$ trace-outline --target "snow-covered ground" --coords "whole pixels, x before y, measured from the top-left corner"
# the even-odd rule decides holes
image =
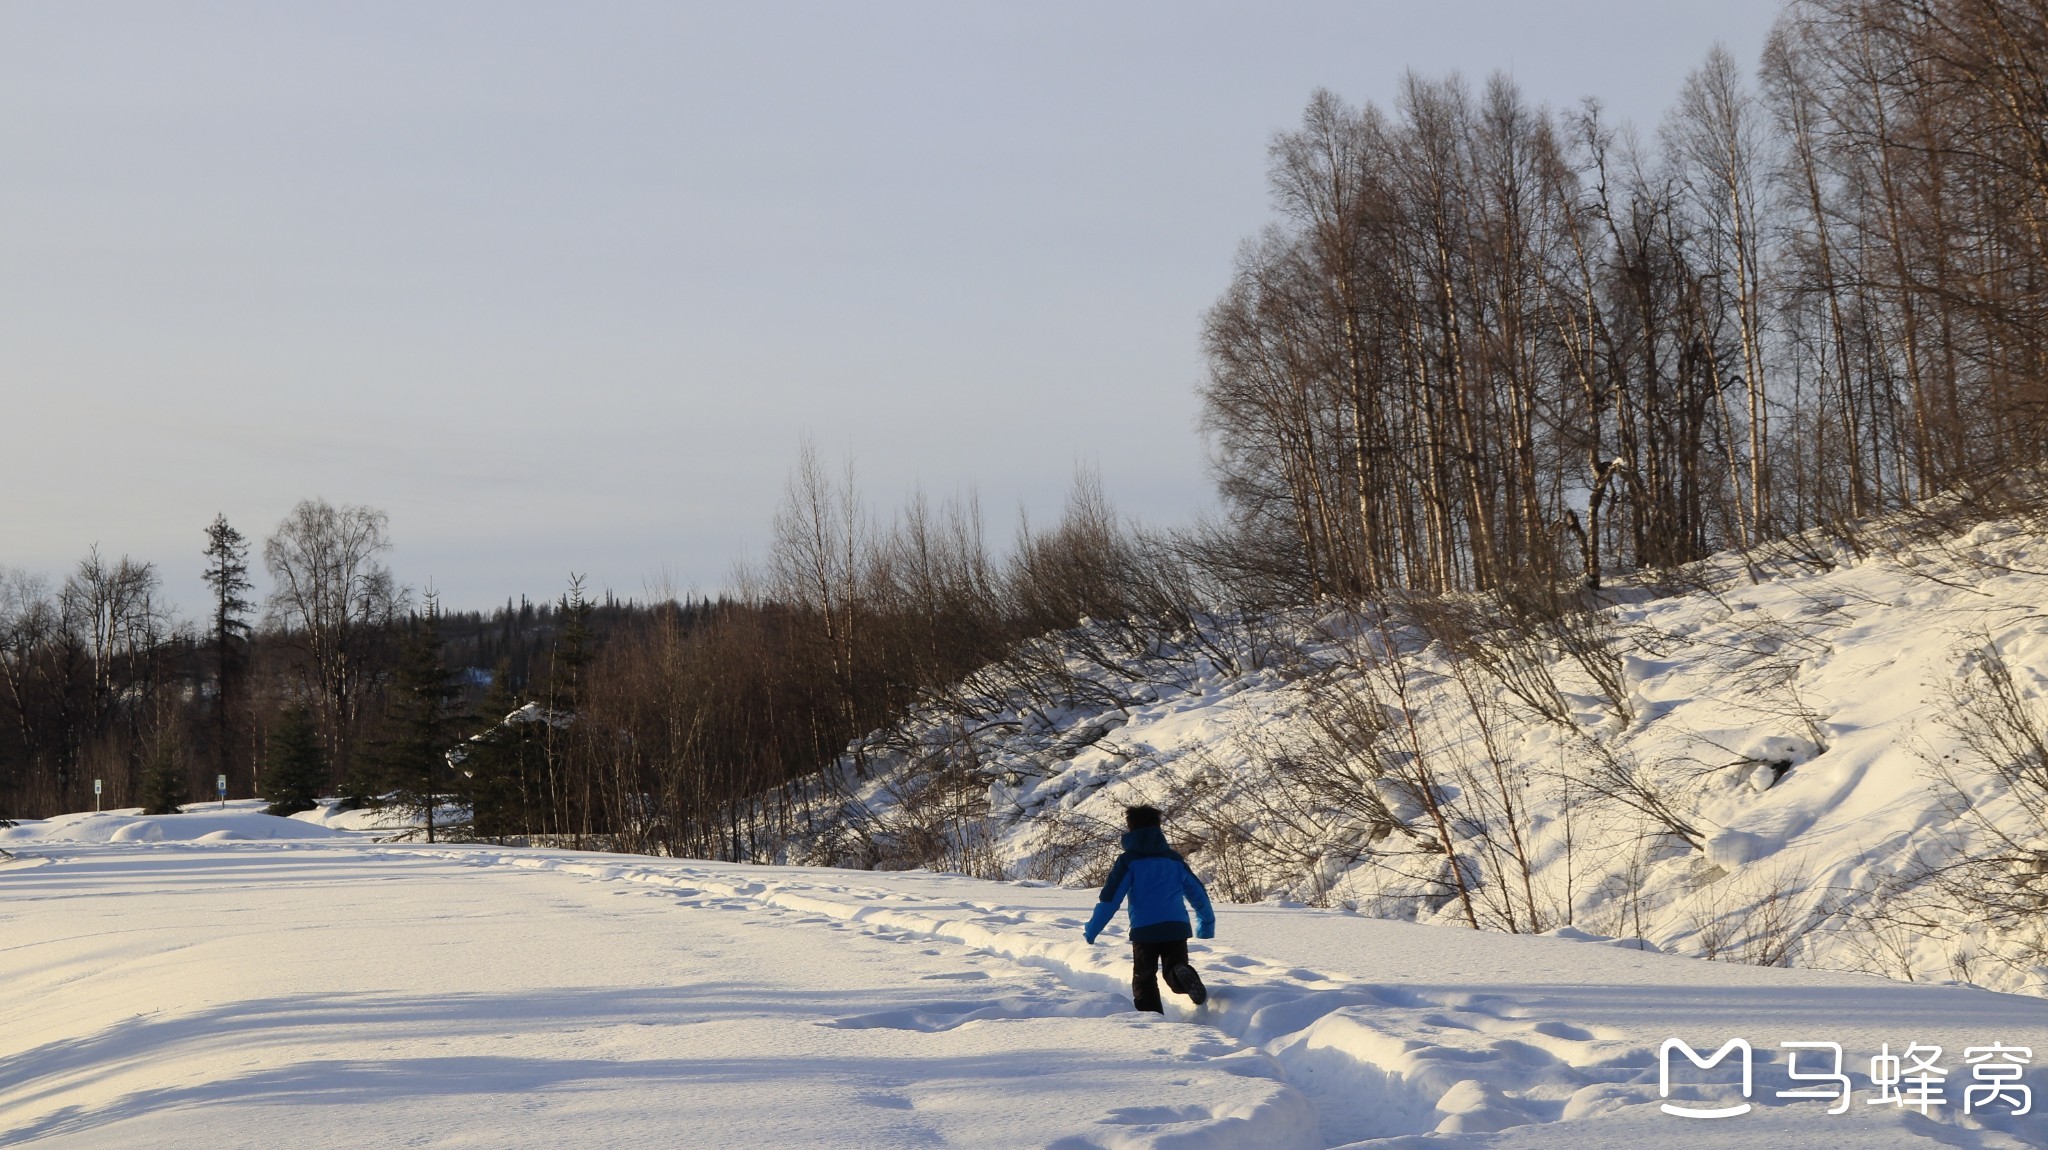
[[[0,1146],[159,1147],[1085,1147],[1638,1146],[1655,1139],[1703,1147],[2048,1145],[2048,1111],[1980,1100],[1966,1117],[1967,1049],[2000,1043],[2048,1057],[2048,1003],[1969,987],[1908,984],[1859,975],[1709,963],[1636,950],[1580,935],[1519,936],[1272,905],[1220,906],[1220,938],[1192,947],[1214,993],[1201,1010],[1171,997],[1165,1019],[1128,1011],[1126,951],[1116,930],[1091,948],[1078,935],[1092,892],[933,874],[758,867],[542,850],[376,843],[370,835],[231,806],[176,816],[76,815],[0,832],[0,996]],[[1677,1118],[1659,1107],[1740,1104],[1732,1062],[1704,1072],[1674,1054],[1670,1098],[1659,1098],[1659,1047],[1674,1036],[1705,1052],[1740,1037],[1756,1050],[1752,1111],[1725,1119]],[[1945,1099],[1927,1114],[1872,1101],[1871,1056],[1939,1044]],[[1789,1099],[1785,1042],[1839,1042],[1856,1093],[1841,1116],[1826,1101]],[[1828,1052],[1806,1050],[1799,1069],[1827,1068]],[[2048,1081],[2030,1062],[2020,1083],[2038,1092]]]
[[[1211,882],[1239,900],[1285,899],[1437,924],[1476,920],[1491,930],[1576,929],[1644,939],[1668,953],[2048,992],[2048,774],[2023,795],[1995,780],[1991,767],[2023,767],[2048,726],[2048,553],[2042,524],[1995,521],[1936,536],[1875,526],[1853,541],[1824,539],[1714,560],[1684,574],[1690,588],[1619,587],[1569,643],[1509,625],[1460,647],[1417,621],[1428,604],[1363,615],[1337,608],[1123,647],[1099,634],[1054,638],[1066,675],[992,668],[962,697],[994,701],[969,714],[944,706],[877,746],[849,805],[865,830],[791,852],[839,862],[866,842],[962,840],[944,868],[1078,884],[1103,872],[1123,804],[1148,800],[1182,816],[1177,841]],[[1384,725],[1374,744],[1331,745],[1330,717]],[[1992,655],[2008,671],[2016,708],[2003,712],[1985,672]],[[1969,886],[2023,905],[1999,927]],[[1942,869],[1988,853],[2007,857],[1980,876]],[[1452,887],[1452,855],[1468,883],[1470,908]],[[1988,756],[1967,741],[2005,736]],[[962,764],[986,795],[958,784]]]

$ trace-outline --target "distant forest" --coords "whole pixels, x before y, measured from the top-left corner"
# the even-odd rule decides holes
[[[593,603],[573,583],[552,601],[457,613],[404,590],[383,563],[390,527],[380,511],[308,500],[257,542],[223,519],[193,529],[215,595],[204,620],[174,620],[161,608],[154,564],[92,553],[61,578],[0,570],[0,814],[30,817],[90,807],[98,778],[108,807],[210,797],[213,775],[289,808],[318,793],[471,811],[459,832],[727,858],[773,858],[774,821],[811,817],[810,779],[847,754],[853,767],[910,707],[946,699],[969,721],[963,676],[990,663],[1043,657],[1026,640],[1092,622],[1141,645],[1277,606],[1476,591],[1585,595],[1614,578],[1948,499],[2037,491],[2048,431],[2048,0],[1794,0],[1750,75],[1723,50],[1710,50],[1654,133],[1608,123],[1597,106],[1535,108],[1506,80],[1407,79],[1393,108],[1355,107],[1321,91],[1269,153],[1276,219],[1242,247],[1235,274],[1204,322],[1203,418],[1225,511],[1217,521],[1163,534],[1132,530],[1083,474],[1061,520],[993,549],[973,502],[912,502],[883,518],[806,449],[794,470],[768,555],[720,599]],[[274,592],[255,603],[251,569],[261,566]]]

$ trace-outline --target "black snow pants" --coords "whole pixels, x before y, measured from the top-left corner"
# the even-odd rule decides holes
[[[1155,975],[1162,966],[1167,985],[1177,993],[1185,993],[1174,972],[1178,967],[1190,963],[1186,939],[1154,942],[1133,941],[1133,975],[1132,982],[1134,1010],[1164,1013],[1161,995]]]

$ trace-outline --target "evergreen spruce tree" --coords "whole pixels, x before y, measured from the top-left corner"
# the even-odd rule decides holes
[[[271,735],[268,758],[261,780],[263,798],[269,799],[268,814],[284,816],[316,808],[319,792],[328,774],[314,718],[308,706],[300,705],[285,711],[282,725]]]
[[[161,735],[156,741],[142,781],[141,796],[144,815],[180,814],[181,805],[189,800],[187,769],[182,749],[174,738]]]
[[[550,662],[550,709],[563,713],[573,713],[579,710],[585,673],[593,655],[590,620],[596,606],[582,595],[583,576],[571,575],[569,591],[560,600],[558,611],[561,624]]]
[[[519,713],[525,701],[514,684],[510,660],[502,660],[494,674],[492,686],[476,716],[482,732],[464,744],[457,788],[470,807],[472,836],[497,840],[530,830],[533,803],[539,800],[539,765],[545,750],[540,722],[529,721]]]
[[[248,576],[248,541],[226,521],[224,515],[219,515],[206,529],[204,579],[214,596],[209,642],[215,674],[214,743],[217,771],[233,780],[241,772],[235,771],[236,749],[234,710],[247,659],[246,650],[250,629],[246,617],[254,604],[246,597],[254,588]]]
[[[436,839],[436,807],[449,779],[447,753],[458,743],[453,705],[461,693],[444,666],[437,605],[430,594],[426,612],[413,618],[388,690],[381,732],[370,756],[396,794],[398,803],[423,819],[429,843]]]
[[[543,722],[530,727],[540,744],[539,776],[534,790],[542,797],[542,832],[580,835],[589,829],[591,812],[565,783],[576,774],[575,739],[566,737],[581,708],[587,670],[595,652],[590,623],[596,605],[583,594],[583,576],[571,574],[568,592],[560,599],[557,612],[558,628],[548,663]]]
[[[382,806],[390,783],[380,760],[373,754],[358,754],[344,773],[339,784],[336,810],[343,811]]]

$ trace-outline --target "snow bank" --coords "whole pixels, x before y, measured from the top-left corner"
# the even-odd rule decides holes
[[[1533,645],[1532,675],[1555,685],[1554,715],[1541,715],[1498,674],[1452,652],[1396,610],[1383,622],[1339,611],[1214,623],[1212,630],[1118,656],[1067,660],[1082,688],[1059,692],[986,673],[975,690],[1007,702],[965,720],[948,710],[869,754],[870,779],[850,780],[865,832],[796,844],[791,856],[831,862],[859,856],[843,845],[957,839],[954,859],[923,861],[986,875],[1084,884],[1104,870],[1125,803],[1152,801],[1181,816],[1168,829],[1222,895],[1355,908],[1379,916],[1540,932],[1566,927],[1692,956],[1866,971],[1901,979],[1961,979],[2008,991],[2048,993],[2048,938],[2030,926],[1987,928],[1983,910],[1913,885],[1920,874],[2006,838],[2040,843],[2038,871],[2048,871],[2048,832],[1962,752],[1964,734],[1988,721],[1961,704],[1992,650],[2008,665],[2021,703],[2048,717],[2048,550],[2033,527],[1988,523],[1946,539],[1703,564],[1697,589],[1675,595],[1621,588],[1584,639],[1603,652],[1605,684],[1555,643]],[[1399,758],[1426,757],[1450,816],[1441,832],[1424,813],[1417,788],[1382,777],[1287,788],[1320,753],[1311,684],[1371,697],[1388,715]],[[971,840],[956,833],[962,814],[918,795],[946,762],[968,762],[987,779],[988,807]],[[1406,828],[1396,829],[1349,795],[1373,799]],[[1687,827],[1645,815],[1648,794]],[[1469,911],[1450,880],[1461,872],[1472,886]],[[1440,835],[1449,834],[1460,871],[1448,867]],[[1936,776],[1960,766],[1961,792]],[[919,826],[931,809],[956,822]],[[1619,800],[1617,779],[1643,791]],[[1238,666],[1211,656],[1234,646]],[[953,745],[973,730],[971,754]]]
[[[25,820],[10,828],[0,828],[0,844],[13,848],[42,844],[69,843],[216,842],[249,840],[322,839],[341,837],[343,832],[324,826],[262,813],[261,803],[243,802],[222,809],[213,803],[173,815],[142,816],[137,809],[65,815],[46,820]]]
[[[366,807],[343,810],[338,808],[336,801],[329,799],[314,809],[289,816],[294,820],[334,830],[386,836],[411,832],[420,825],[417,818],[410,812],[397,807]],[[451,821],[458,811],[449,807],[442,813],[443,825]]]

